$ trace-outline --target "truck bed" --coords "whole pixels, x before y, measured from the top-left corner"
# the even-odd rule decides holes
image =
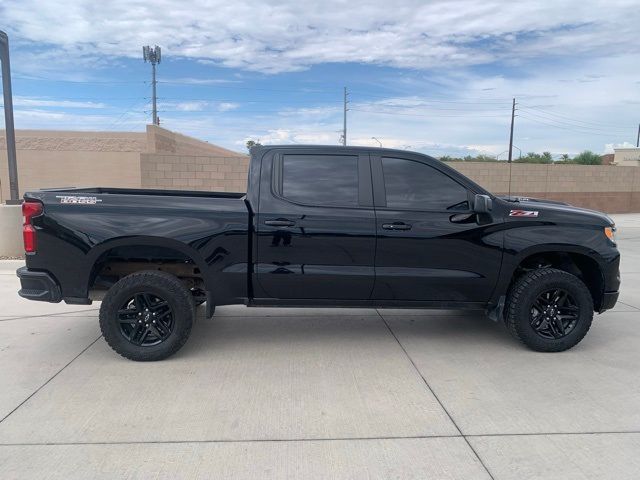
[[[217,302],[222,303],[235,302],[237,297],[246,297],[249,250],[250,215],[245,193],[115,188],[60,188],[26,192],[25,199],[43,203],[43,214],[33,219],[38,237],[37,254],[27,256],[26,261],[28,269],[49,271],[61,285],[63,299],[71,303],[85,302],[88,297],[87,287],[99,273],[101,264],[110,259],[117,258],[141,261],[150,261],[174,257],[195,265],[210,290],[216,285]]]
[[[135,195],[154,196],[193,197],[216,198],[230,198],[241,199],[247,195],[241,192],[221,192],[199,191],[175,190],[153,189],[140,189],[122,188],[100,187],[64,187],[62,188],[41,189],[41,191],[46,192],[77,194],[117,195]]]

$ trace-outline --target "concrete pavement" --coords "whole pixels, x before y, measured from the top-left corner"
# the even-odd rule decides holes
[[[219,308],[213,320],[199,320],[187,345],[172,359],[150,364],[130,362],[114,354],[99,335],[96,304],[89,307],[30,302],[17,298],[18,283],[13,272],[21,262],[0,261],[0,479],[143,478],[249,478],[253,479],[310,478],[566,479],[591,478],[632,479],[640,477],[640,290],[640,215],[618,215],[623,281],[621,301],[614,310],[597,317],[589,334],[577,348],[556,355],[531,352],[511,339],[504,328],[475,313],[381,309],[253,309],[235,306]]]

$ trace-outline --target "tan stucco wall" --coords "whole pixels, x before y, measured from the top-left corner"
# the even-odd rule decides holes
[[[6,256],[11,257],[18,257],[24,255],[22,235],[22,219],[21,206],[17,205],[0,205],[0,257]]]

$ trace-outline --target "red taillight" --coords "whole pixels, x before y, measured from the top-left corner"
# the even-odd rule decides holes
[[[31,222],[32,218],[41,214],[43,209],[42,204],[38,202],[27,201],[22,204],[23,224],[23,236],[25,252],[28,253],[36,253],[36,231]]]

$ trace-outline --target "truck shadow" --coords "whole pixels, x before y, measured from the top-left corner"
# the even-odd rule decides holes
[[[521,348],[517,341],[511,338],[503,326],[491,321],[481,312],[464,312],[440,314],[434,312],[417,315],[379,315],[374,312],[364,315],[327,315],[324,309],[320,315],[312,315],[311,308],[306,315],[236,316],[215,316],[211,319],[200,318],[195,325],[190,339],[178,355],[193,356],[207,355],[212,349],[237,354],[242,351],[261,350],[288,350],[292,351],[346,349],[361,350],[371,348],[397,347],[396,336],[401,343],[418,343],[425,348],[463,348],[467,345],[482,345],[486,348]]]

